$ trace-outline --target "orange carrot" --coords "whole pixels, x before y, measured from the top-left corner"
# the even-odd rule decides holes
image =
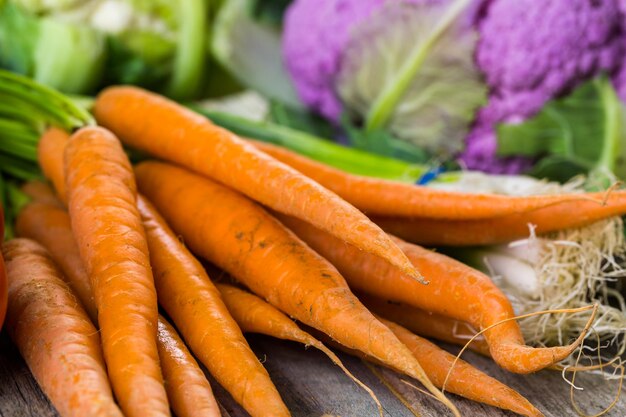
[[[60,200],[65,202],[67,198],[63,172],[64,168],[64,160],[55,156],[59,155],[63,155],[69,136],[67,132],[61,129],[54,127],[50,127],[43,134],[38,144],[38,162],[45,176],[52,182]]]
[[[164,356],[169,350],[162,345],[168,341],[159,339],[166,333],[159,331],[158,345],[168,396],[172,402],[172,408],[179,417],[214,412],[212,405],[215,401],[209,385],[198,366],[190,362]],[[191,293],[197,291],[198,299],[204,303],[203,307],[209,310],[217,302],[218,317],[220,309],[227,316],[222,320],[217,321],[218,325],[211,327],[210,318],[196,319],[206,327],[207,332],[220,333],[219,325],[231,326],[231,334],[240,334],[238,327],[230,317],[217,292],[207,279],[209,289],[200,281],[192,282],[194,276],[204,274],[203,268],[193,261],[198,269],[189,271],[189,275],[181,279],[183,288],[187,290],[187,284],[191,284]],[[75,248],[67,246],[64,248],[52,246],[53,254],[58,257],[60,263],[68,267],[67,276],[77,276],[74,280],[80,285],[87,286],[91,293],[91,286],[79,256],[75,242]],[[145,224],[148,242],[158,245],[149,252],[165,251],[167,257],[169,248],[160,247],[158,237],[155,239],[154,234],[160,232],[161,223],[155,223],[154,217],[159,217],[147,207],[145,201],[138,197],[138,205],[147,217]],[[245,371],[247,363],[253,363],[251,374],[255,374],[256,368],[262,368],[247,346],[244,338],[242,335],[232,343],[236,361],[238,352],[243,351],[240,365]],[[221,364],[221,357],[213,358],[214,351],[206,348],[202,340],[198,341],[196,336],[194,340],[200,356],[211,370],[219,372],[221,368],[215,364]],[[35,229],[32,233],[38,233],[41,239],[46,239],[51,245],[56,235],[63,239],[74,240],[70,230],[61,228],[54,230],[55,233],[46,233],[44,229]],[[30,219],[30,211],[23,210],[20,214],[32,224],[51,216],[59,215],[49,207],[45,207],[40,214],[41,218]],[[186,320],[196,321],[184,308],[181,315],[174,303],[174,308],[169,310],[170,314],[183,325]],[[191,256],[174,237],[176,242],[172,248],[178,250],[177,255],[188,258]],[[169,277],[174,277],[178,274],[161,276],[155,268],[157,289]],[[234,397],[241,401],[239,389],[226,384],[226,389],[231,389]],[[194,380],[187,381],[176,376],[175,370],[181,375],[197,375]],[[181,292],[181,286],[172,290],[166,289],[166,294]],[[49,155],[50,158],[62,158],[63,155]],[[166,366],[165,361],[176,364],[176,366]],[[196,389],[206,385],[208,390]],[[160,318],[159,329],[164,328]],[[53,173],[61,179],[63,174]],[[218,377],[223,384],[225,378]],[[192,387],[187,393],[187,385]],[[171,297],[167,295],[161,300],[166,299]],[[241,349],[243,345],[248,349]],[[195,414],[188,414],[191,410]],[[183,385],[178,383],[186,381]]]
[[[350,291],[345,281],[334,267],[313,251],[256,203],[230,189],[180,168],[157,162],[144,162],[137,166],[135,172],[140,189],[158,209],[175,231],[181,235],[192,250],[222,268],[257,294],[287,314],[328,334],[333,338],[353,348],[361,350],[408,373],[420,381],[439,399],[458,415],[458,411],[426,378],[418,362],[387,328],[375,319]]]
[[[511,388],[475,368],[470,364],[460,359],[454,364],[455,356],[442,349],[427,340],[416,335],[397,324],[383,318],[379,318],[412,352],[416,358],[420,358],[425,372],[437,387],[442,388],[450,368],[455,364],[446,384],[446,390],[474,401],[513,411],[524,416],[539,417],[544,416],[528,400]],[[334,341],[322,334],[319,338],[334,348],[368,361],[385,366],[379,361],[353,349],[348,348]],[[312,331],[317,335],[317,331]]]
[[[244,333],[258,333],[285,340],[301,343],[307,346],[312,346],[321,351],[350,378],[370,395],[377,404],[381,417],[383,413],[382,406],[373,391],[359,380],[347,369],[336,355],[321,342],[301,329],[290,319],[284,314],[257,296],[233,286],[225,284],[216,284],[228,309],[237,323]]]
[[[9,307],[7,321],[7,329],[39,384],[61,416],[123,417],[114,401],[101,354],[99,335],[86,314],[77,303],[70,289],[62,282],[59,272],[42,247],[28,239],[15,239],[4,244],[1,250],[6,258],[9,283]]]
[[[140,197],[138,203],[145,227],[160,303],[174,321],[190,348],[210,372],[253,417],[260,416],[277,417],[290,415],[268,374],[248,345],[237,324],[233,319],[225,306],[217,289],[212,283],[202,267],[183,245],[152,206],[144,199]]]
[[[19,236],[28,238],[36,241],[45,247],[50,253],[52,258],[62,271],[64,276],[90,317],[93,323],[97,323],[97,310],[92,288],[80,257],[78,247],[72,233],[69,215],[65,210],[55,205],[35,201],[24,207],[20,212],[16,220],[16,231]]]
[[[509,242],[529,236],[529,225],[535,225],[535,234],[544,234],[555,231],[586,226],[596,221],[626,213],[626,209],[619,205],[611,204],[602,206],[587,202],[567,202],[561,204],[522,214],[514,214],[490,219],[476,220],[444,220],[420,218],[396,218],[374,217],[373,220],[389,233],[396,235],[412,242],[424,245],[461,246],[486,245]]]
[[[110,87],[100,94],[96,100],[94,111],[99,123],[115,132],[126,144],[166,160],[174,162],[222,183],[269,207],[305,220],[367,252],[380,256],[409,275],[419,280],[421,276],[401,252],[380,229],[363,214],[330,191],[284,164],[277,161],[228,131],[212,124],[205,118],[165,98],[135,87]]]
[[[35,202],[26,206],[18,215],[17,224],[18,233],[24,236],[30,236],[48,249],[52,258],[61,268],[68,283],[77,293],[81,302],[91,313],[92,322],[97,323],[96,307],[89,278],[80,258],[80,254],[71,231],[69,214],[55,205]],[[211,416],[220,416],[211,388],[203,373],[174,330],[167,324],[163,318],[159,316],[159,328],[157,344],[165,382],[165,386],[172,408],[178,417]]]
[[[615,211],[626,214],[626,192],[615,190],[605,205],[601,204],[606,194],[602,193],[521,196],[516,197],[490,194],[462,193],[349,174],[321,163],[317,162],[278,146],[262,142],[250,141],[259,149],[316,181],[370,216],[413,217],[440,219],[470,220],[483,219],[527,212],[538,209],[556,206],[567,202],[569,206],[578,205],[577,213],[581,211],[592,212],[604,212]]]
[[[411,306],[395,302],[387,301],[371,295],[357,293],[358,298],[363,302],[366,307],[376,314],[381,316],[402,326],[419,336],[431,338],[458,345],[464,346],[477,332],[474,328],[465,322],[449,318],[445,316],[416,308]],[[489,348],[482,334],[470,344],[468,348],[489,357]]]
[[[377,259],[299,220],[285,216],[280,216],[281,220],[314,249],[336,266],[355,290],[396,302],[401,302],[425,310],[466,322],[481,330],[514,316],[513,308],[506,297],[487,276],[459,262],[445,256],[395,238],[396,242],[416,266],[436,278],[428,285],[418,285]],[[509,321],[487,330],[484,334],[493,360],[507,370],[517,373],[531,373],[547,367],[566,358],[580,343],[580,339],[568,346],[548,348],[533,348],[525,345],[519,326],[515,321]]]
[[[417,357],[422,358],[421,363],[426,373],[437,387],[442,388],[450,368],[454,365],[446,385],[446,390],[475,401],[512,411],[525,416],[534,417],[544,416],[527,399],[511,388],[482,372],[463,360],[459,360],[454,364],[455,356],[449,353],[430,342],[412,333],[408,330],[388,320],[381,319],[394,333],[413,353]]]
[[[221,415],[218,405],[214,397],[209,383],[192,355],[175,330],[163,317],[159,317],[158,328],[158,347],[165,380],[165,385],[171,406],[177,417],[217,417]]]
[[[63,208],[63,204],[59,200],[55,194],[54,190],[51,189],[49,185],[40,181],[35,180],[24,183],[21,188],[21,191],[33,200],[36,201],[59,206]],[[62,152],[60,155],[62,156]]]
[[[91,281],[96,303],[105,359],[114,391],[122,409],[129,416],[170,416],[170,411],[163,383],[156,344],[158,312],[156,294],[143,227],[136,205],[136,189],[131,166],[117,138],[103,128],[85,127],[73,134],[66,146],[64,168],[71,225],[83,261]]]

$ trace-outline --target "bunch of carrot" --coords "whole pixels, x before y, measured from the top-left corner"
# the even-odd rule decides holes
[[[464,222],[482,225],[536,220],[548,223],[574,203],[584,222],[626,212],[626,193],[616,191],[601,205],[601,195],[574,195],[516,198],[461,195],[348,175],[276,147],[248,142],[163,97],[132,87],[111,87],[97,97],[93,111],[100,127],[88,126],[71,133],[50,127],[39,141],[39,164],[55,191],[40,183],[28,183],[23,190],[33,200],[19,212],[15,229],[20,237],[2,245],[8,266],[9,295],[7,329],[39,382],[62,416],[168,416],[171,408],[178,416],[219,415],[219,408],[195,357],[252,417],[290,415],[271,379],[242,336],[252,331],[317,347],[377,401],[373,393],[345,369],[336,355],[310,333],[357,355],[416,379],[455,416],[460,413],[440,388],[530,417],[542,413],[516,392],[462,361],[455,363],[453,357],[410,331],[452,342],[461,342],[453,333],[454,328],[485,330],[484,338],[474,347],[511,372],[528,373],[549,367],[570,354],[582,340],[565,347],[533,348],[525,345],[508,299],[484,275],[451,259],[388,235],[364,213],[383,224],[435,223],[451,229]],[[210,261],[247,289],[214,283],[195,255]],[[121,144],[143,151],[165,162],[147,161],[132,167]],[[564,215],[558,227],[576,226],[580,221]],[[405,309],[388,309],[389,302],[405,304]],[[480,229],[464,241],[478,240]],[[173,323],[159,315],[159,305]],[[298,327],[295,318],[312,331]],[[48,345],[49,353],[36,349]]]

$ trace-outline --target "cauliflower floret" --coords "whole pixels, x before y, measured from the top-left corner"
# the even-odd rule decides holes
[[[500,159],[496,157],[496,142],[495,125],[500,122],[519,122],[535,114],[550,100],[568,92],[585,80],[603,71],[611,73],[616,70],[623,60],[625,42],[622,24],[624,19],[615,0],[564,0],[560,1],[514,0],[489,0],[484,7],[483,15],[478,21],[478,28],[481,35],[477,49],[476,62],[484,73],[490,89],[489,103],[479,112],[474,128],[466,140],[467,146],[461,158],[469,168],[495,172],[515,173],[530,166],[530,161],[520,158]]]

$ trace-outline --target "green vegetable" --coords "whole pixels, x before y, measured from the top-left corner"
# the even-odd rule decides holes
[[[181,0],[179,4],[177,47],[174,59],[172,75],[168,88],[168,92],[171,97],[179,99],[197,96],[202,86],[204,68],[207,58],[204,53],[205,49],[208,19],[207,0]]]
[[[563,182],[578,174],[588,174],[592,182],[605,186],[612,181],[614,176],[626,180],[626,131],[624,127],[624,108],[607,77],[602,76],[580,86],[568,96],[549,103],[534,117],[520,124],[503,124],[498,127],[498,153],[502,156],[521,155],[541,158],[532,172],[533,175]]]
[[[104,35],[90,28],[56,21],[47,17],[37,18],[27,13],[15,4],[8,3],[0,8],[0,66],[32,77],[37,81],[69,93],[88,92],[93,91],[100,81],[104,65],[106,43]]]
[[[442,5],[413,5],[400,2],[390,2],[355,30],[342,56],[342,64],[336,83],[338,93],[349,115],[358,121],[362,120],[367,133],[378,132],[386,128],[396,137],[412,143],[437,156],[449,157],[462,149],[466,133],[476,110],[486,99],[486,87],[473,59],[477,36],[471,28],[461,26],[459,19],[472,0],[456,0]]]
[[[217,16],[211,42],[211,49],[216,59],[226,68],[243,84],[270,98],[297,108],[302,107],[288,76],[282,64],[280,29],[271,24],[256,20],[254,14],[255,8],[259,3],[254,0],[228,0],[222,7]]]
[[[129,83],[160,91],[176,99],[190,99],[202,96],[212,74],[208,67],[210,57],[206,47],[211,26],[208,0],[128,0],[55,1],[11,0],[0,6],[0,66],[32,77],[38,81],[67,93],[85,94],[108,84]]]
[[[3,189],[0,193],[2,197],[6,215],[5,222],[7,233],[11,233],[11,222],[23,200],[15,186],[11,185],[13,181],[29,180],[42,178],[37,162],[37,144],[41,134],[48,125],[55,125],[70,131],[77,127],[95,123],[90,114],[67,97],[52,89],[25,77],[6,71],[0,70],[0,180]]]

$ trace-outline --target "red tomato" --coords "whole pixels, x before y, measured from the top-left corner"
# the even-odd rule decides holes
[[[4,321],[7,306],[8,286],[5,268],[1,250],[0,253],[0,330]],[[2,243],[4,238],[4,223],[3,210],[1,205],[0,207],[0,247]]]

